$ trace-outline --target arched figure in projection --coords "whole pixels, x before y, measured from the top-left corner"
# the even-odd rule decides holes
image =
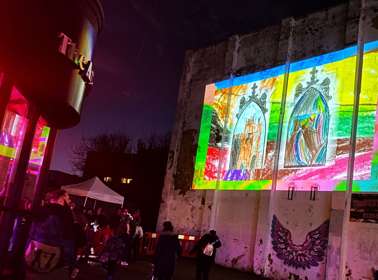
[[[316,70],[313,68],[311,81],[308,84],[307,88],[303,89],[301,84],[298,85],[296,95],[296,103],[289,120],[285,153],[285,167],[301,167],[323,165],[326,163],[326,157],[330,117],[329,108],[326,100],[331,98],[327,95],[330,81],[327,77],[319,87],[314,86],[318,81],[315,77]]]
[[[247,102],[243,97],[241,100],[238,114],[236,124],[233,131],[232,138],[230,161],[229,168],[234,169],[247,171],[251,177],[254,173],[256,168],[262,168],[264,161],[264,154],[266,142],[266,119],[264,114],[266,110],[264,106],[265,104],[260,101],[264,97],[266,101],[266,97],[264,94],[260,99],[255,96],[257,95],[252,95]]]

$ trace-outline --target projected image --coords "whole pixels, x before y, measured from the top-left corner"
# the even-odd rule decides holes
[[[328,103],[332,97],[329,94],[330,79],[326,77],[319,87],[316,87],[317,82],[316,75],[317,70],[314,68],[311,75],[311,79],[305,88],[300,82],[295,89],[294,105],[289,119],[288,126],[285,153],[285,167],[303,167],[321,165],[325,165],[326,161],[328,135],[329,131],[330,113]]]
[[[290,186],[302,190],[309,190],[314,186],[323,191],[345,190],[347,177],[348,163],[350,159],[350,142],[354,104],[354,89],[357,47],[351,47],[343,50],[292,63],[289,68],[287,90],[284,91],[283,82],[285,73],[283,66],[212,84],[207,86],[200,131],[193,184],[193,189],[219,189],[250,190],[269,189],[272,184],[273,173],[277,174],[276,188],[284,190]],[[353,187],[357,191],[378,191],[377,169],[378,163],[377,99],[378,91],[377,41],[365,45],[364,63],[361,96],[360,95],[356,144]],[[275,155],[278,150],[277,140],[280,138],[277,170],[273,170]],[[286,104],[282,103],[283,94],[286,94]],[[285,112],[281,122],[279,117],[281,112]],[[281,134],[277,135],[280,127]]]
[[[279,119],[279,112],[283,82],[283,66],[266,71],[206,86],[206,91],[201,126],[200,140],[198,144],[194,181],[195,188],[215,188],[217,184],[221,184],[220,188],[229,189],[269,189],[272,179],[273,159],[276,142]]]
[[[377,68],[378,54],[378,50],[369,44],[365,50],[363,66],[363,70],[359,108],[356,143],[356,149],[354,167],[354,172],[353,191],[378,192],[378,82],[378,73]],[[337,189],[345,189],[344,184],[339,184]]]
[[[300,189],[310,189],[314,186],[321,190],[331,190],[340,180],[346,180],[349,159],[351,127],[354,97],[354,80],[346,77],[354,77],[355,61],[355,56],[333,61],[335,56],[323,55],[322,60],[323,64],[319,65],[318,60],[307,61],[307,65],[302,62],[291,64],[284,119],[282,125],[281,152],[280,150],[277,189],[286,189],[290,185]]]

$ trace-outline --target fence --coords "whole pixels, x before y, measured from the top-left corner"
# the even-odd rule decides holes
[[[140,248],[140,255],[151,256],[155,254],[156,247],[159,236],[159,234],[157,233],[153,233],[147,232],[142,240],[143,244]],[[194,255],[190,253],[194,246],[197,241],[198,241],[199,237],[190,235],[179,234],[178,239],[180,240],[181,248],[182,246],[181,256],[188,257],[194,257]]]

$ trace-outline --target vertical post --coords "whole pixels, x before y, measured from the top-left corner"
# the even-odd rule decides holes
[[[223,158],[222,156],[219,160],[217,170],[217,178],[216,187],[214,191],[213,201],[211,211],[210,224],[210,226],[213,230],[215,227],[219,209],[219,188],[220,180],[222,180],[221,173],[222,168],[223,164]],[[234,77],[233,73],[231,73],[230,76],[230,85],[227,100],[227,106],[222,134],[221,147],[221,153],[224,149],[226,132],[226,127],[228,122],[229,114],[229,107],[232,94],[233,81]]]
[[[227,99],[227,104],[223,130],[222,132],[221,149],[223,152],[225,142],[226,128],[228,123],[230,104],[232,93],[232,89],[234,82],[234,74],[237,67],[238,58],[238,54],[240,46],[240,38],[237,34],[235,37],[235,45],[233,53],[233,57],[232,61],[230,77],[230,84]],[[223,158],[221,158],[218,163],[217,178],[216,187],[214,191],[213,201],[211,210],[210,223],[210,227],[214,229],[216,222],[219,210],[219,184],[221,179],[221,171],[223,163]]]
[[[295,19],[290,17],[290,29],[289,34],[287,51],[284,74],[284,81],[282,91],[282,95],[278,129],[276,147],[274,157],[274,164],[272,172],[272,184],[269,199],[269,205],[268,214],[267,218],[269,222],[268,240],[270,240],[270,229],[271,223],[274,213],[274,204],[276,192],[277,183],[278,179],[279,159],[281,148],[281,144],[282,136],[283,128],[282,130],[284,120],[286,101],[288,85],[290,70],[290,65],[292,57],[293,39],[294,35],[295,23]],[[268,248],[268,242],[265,242],[265,253]],[[293,196],[294,190],[292,188],[290,197],[292,200]]]
[[[284,118],[287,94],[288,84],[289,79],[290,65],[292,53],[293,41],[293,34],[295,26],[295,19],[290,17],[290,31],[288,41],[287,57],[286,58],[284,74],[284,81],[283,86],[280,112],[276,146],[274,157],[274,163],[272,175],[272,189],[271,193],[275,193],[276,189],[278,177],[279,159],[281,148],[281,144]]]
[[[39,113],[36,108],[33,104],[29,104],[28,122],[24,139],[20,154],[16,171],[13,183],[9,187],[9,188],[5,202],[5,208],[10,209],[10,211],[4,212],[1,218],[1,229],[2,231],[0,237],[0,273],[5,261],[7,254],[9,242],[10,238],[11,238],[13,226],[15,218],[15,213],[13,212],[17,207],[21,197],[24,185],[25,175],[29,161],[35,130],[39,116]]]
[[[350,217],[351,200],[353,188],[354,166],[356,145],[357,129],[358,124],[359,102],[360,98],[363,66],[364,46],[364,36],[366,9],[366,0],[362,0],[359,20],[356,62],[354,92],[354,102],[351,133],[350,143],[351,147],[349,151],[349,157],[347,173],[347,190],[344,197],[344,206],[345,204],[343,219],[341,241],[340,258],[339,275],[339,279],[345,279],[345,267],[347,255],[348,232],[348,228]]]

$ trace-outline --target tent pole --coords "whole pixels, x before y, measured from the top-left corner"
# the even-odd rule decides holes
[[[85,209],[86,205],[88,197],[85,197],[84,206]]]
[[[94,211],[96,207],[96,204],[97,200],[95,198],[93,209]]]

